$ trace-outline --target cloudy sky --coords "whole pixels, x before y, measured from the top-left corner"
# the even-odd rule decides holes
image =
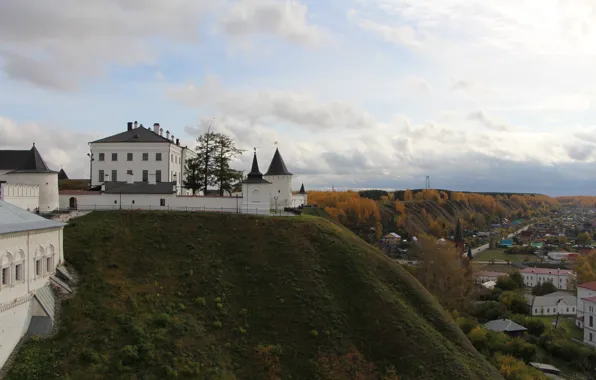
[[[293,0],[105,0],[100,2],[73,0],[36,1],[2,0],[0,4],[0,149],[28,149],[34,141],[46,160],[57,169],[62,165],[71,177],[88,176],[87,142],[126,130],[126,122],[137,120],[147,126],[158,122],[190,146],[210,122],[215,129],[233,136],[240,147],[249,150],[234,166],[248,170],[252,147],[258,148],[262,171],[268,165],[276,141],[289,168],[307,188],[423,188],[427,174],[433,187],[477,191],[541,192],[552,195],[596,193],[596,75],[596,3],[591,0]]]

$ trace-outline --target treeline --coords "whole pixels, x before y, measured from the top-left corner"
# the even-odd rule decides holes
[[[495,221],[499,222],[503,218],[526,218],[547,214],[558,207],[558,203],[553,198],[542,195],[485,195],[476,193],[450,192],[433,189],[416,191],[404,190],[399,197],[399,192],[388,192],[380,190],[334,192],[326,191],[309,191],[309,202],[323,207],[328,214],[349,228],[365,232],[365,228],[374,228],[378,237],[384,232],[396,231],[411,234],[427,232],[437,237],[447,237],[454,229],[457,218],[461,219],[465,228],[485,228]]]
[[[559,203],[563,206],[570,207],[579,207],[596,208],[596,196],[562,196],[556,198]]]

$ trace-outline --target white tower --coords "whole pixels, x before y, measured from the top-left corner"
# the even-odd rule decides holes
[[[255,150],[251,170],[242,184],[243,202],[243,211],[252,212],[254,211],[259,212],[269,212],[270,208],[269,201],[269,188],[271,187],[271,183],[264,179],[262,174],[259,169],[256,153],[256,147]]]
[[[271,208],[276,208],[292,207],[292,195],[291,186],[293,173],[289,172],[277,147],[268,170],[263,177],[273,185],[270,186],[271,190],[270,196]]]

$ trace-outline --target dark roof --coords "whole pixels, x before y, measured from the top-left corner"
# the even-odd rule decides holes
[[[299,191],[299,194],[306,194],[305,187],[304,189],[304,185],[303,182]]]
[[[243,182],[243,183],[252,184],[265,183],[271,183],[263,178],[263,174],[260,171],[258,166],[258,162],[256,154],[256,151],[255,151],[252,164],[251,171],[247,176],[247,177]]]
[[[129,183],[120,181],[119,182],[110,181],[112,182],[105,182],[105,187],[104,192],[108,194],[173,194],[175,182],[160,182],[153,184],[146,182],[139,182]]]
[[[173,144],[174,142],[144,127],[139,127],[133,129],[91,142],[92,143],[103,143],[126,142],[141,142],[145,143],[147,142],[151,143],[155,142],[160,143],[168,143]]]
[[[265,176],[282,175],[293,175],[288,170],[278,149],[276,147],[276,150],[268,170],[265,174]]]
[[[49,168],[34,145],[30,150],[0,150],[0,170],[11,170],[11,173],[23,173],[27,172],[34,173],[56,173]]]
[[[485,328],[492,331],[501,332],[511,332],[524,331],[528,330],[524,327],[508,319],[501,319],[495,320],[489,322],[484,325]]]
[[[58,174],[58,179],[61,180],[67,180],[69,179],[66,173],[65,173],[64,169],[61,169]]]
[[[458,217],[455,230],[454,241],[457,242],[464,242],[463,231],[461,226],[461,222],[459,218]]]

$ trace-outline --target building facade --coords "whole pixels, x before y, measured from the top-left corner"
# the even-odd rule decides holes
[[[596,296],[592,296],[594,297],[583,298],[584,310],[583,317],[584,331],[584,343],[596,347]]]
[[[186,175],[185,164],[187,160],[196,156],[194,150],[180,145],[180,141],[168,131],[164,132],[158,123],[154,124],[153,128],[146,128],[141,124],[128,122],[126,131],[88,143],[91,150],[91,186],[99,186],[106,182],[126,182],[131,174],[133,182],[175,182],[177,186],[177,193],[181,195],[189,195],[192,191],[182,188],[182,182]]]
[[[575,275],[573,271],[567,270],[544,268],[529,268],[531,267],[522,269],[520,272],[522,276],[526,287],[533,287],[544,282],[550,281],[558,289],[565,290],[569,290],[575,278]]]
[[[565,292],[557,292],[541,296],[537,296],[527,295],[528,304],[531,309],[531,315],[536,316],[546,316],[550,315],[554,316],[559,315],[564,315],[568,316],[576,314],[577,301],[575,295]]]
[[[64,224],[43,218],[4,201],[0,201],[0,368],[2,366],[23,335],[28,331],[32,317],[53,318],[53,304],[48,304],[47,300],[51,298],[50,278],[55,274],[56,267],[63,262],[63,230]]]
[[[24,208],[32,211],[37,210],[43,213],[54,211],[59,207],[58,178],[58,172],[51,170],[44,161],[34,144],[30,150],[0,150],[0,182],[8,185],[0,189],[0,198]],[[37,202],[32,194],[37,192]]]
[[[576,326],[582,329],[584,328],[585,316],[585,307],[584,300],[589,298],[596,297],[596,281],[592,281],[594,282],[590,282],[577,285],[577,293],[576,297],[577,301],[576,312],[577,310]]]

